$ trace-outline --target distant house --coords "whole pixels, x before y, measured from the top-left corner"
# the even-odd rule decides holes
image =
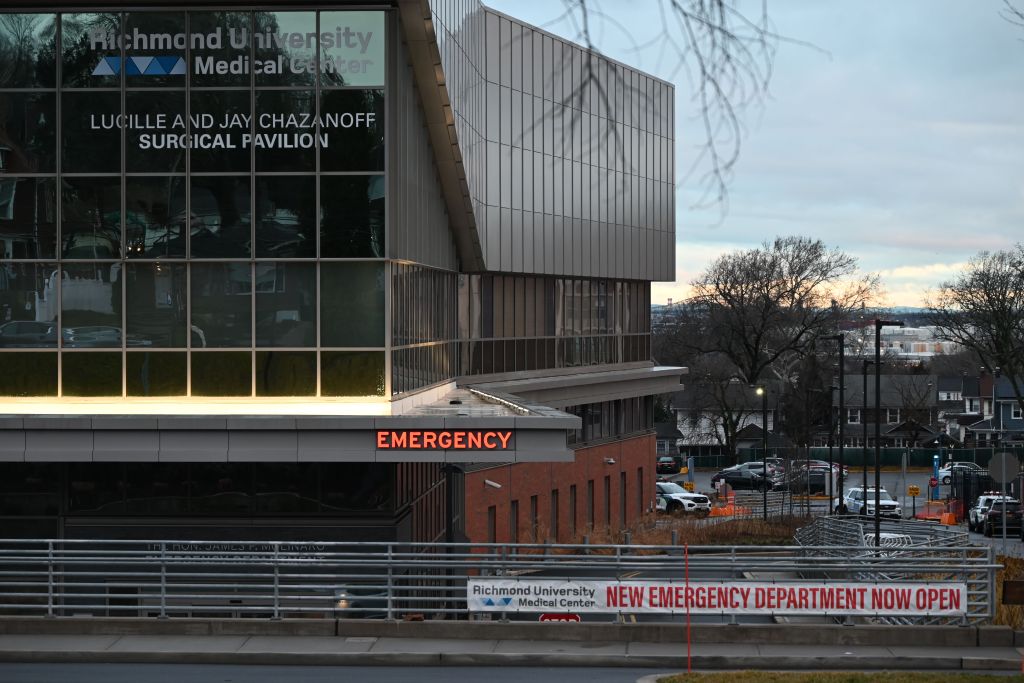
[[[936,375],[881,375],[880,380],[880,404],[875,408],[875,378],[872,372],[867,375],[867,401],[865,405],[864,374],[850,374],[844,377],[844,414],[837,417],[843,421],[844,445],[853,447],[874,446],[876,425],[883,447],[918,447],[934,438],[944,430],[939,420],[939,383]],[[815,439],[815,446],[827,446],[827,434],[819,434]]]
[[[659,456],[668,455],[675,456],[679,454],[678,442],[683,436],[674,422],[655,422],[656,440],[656,454]]]
[[[740,382],[722,383],[687,383],[685,390],[674,393],[669,407],[676,416],[677,429],[681,432],[680,449],[690,455],[734,455],[737,446],[736,437],[748,425],[762,426],[763,416],[762,397],[750,386]],[[769,385],[767,401],[767,421],[769,432],[774,431],[780,393],[778,385]]]

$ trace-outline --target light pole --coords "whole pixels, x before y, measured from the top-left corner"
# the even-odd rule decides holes
[[[843,495],[844,479],[844,438],[845,434],[844,429],[844,424],[846,419],[845,412],[845,387],[844,383],[845,367],[845,334],[838,334],[829,338],[838,342],[839,358],[838,362],[839,366],[839,421],[838,430],[839,446],[838,455],[839,459],[838,492],[841,497]]]
[[[767,458],[768,446],[767,399],[767,385],[758,385],[754,392],[762,398],[762,445],[763,451],[762,455],[763,473],[762,489],[763,493],[763,519],[767,522],[767,512],[768,468]]]
[[[880,351],[880,335],[882,327],[888,326],[895,327],[903,327],[904,323],[900,321],[891,321],[876,319],[874,323],[875,329],[875,402],[876,417],[875,424],[875,497],[874,510],[875,548],[880,547],[880,421],[880,364],[881,360]]]
[[[874,362],[865,358],[863,361],[863,392],[862,401],[863,405],[861,418],[863,435],[862,454],[862,468],[863,472],[862,491],[863,499],[861,509],[861,513],[866,515],[867,505],[867,475],[868,471],[867,460],[868,439],[867,422],[868,399],[867,370],[868,366]]]

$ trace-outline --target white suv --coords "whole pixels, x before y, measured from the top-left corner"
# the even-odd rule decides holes
[[[977,503],[968,511],[968,526],[971,531],[983,532],[988,514],[994,503],[1000,502],[1004,500],[1008,503],[1017,503],[1017,500],[1011,496],[1004,496],[998,493],[988,492],[978,497]]]
[[[656,482],[658,496],[665,499],[667,513],[683,512],[695,514],[701,516],[707,516],[710,512],[710,499],[702,494],[692,493],[675,483],[671,482]]]
[[[856,487],[847,490],[843,498],[836,503],[836,511],[839,512],[842,506],[846,507],[847,512],[851,514],[865,514],[873,517],[875,513],[874,505],[875,501],[875,488],[871,487],[866,490],[860,487]],[[880,517],[902,518],[902,511],[899,502],[893,499],[885,489],[879,489]]]

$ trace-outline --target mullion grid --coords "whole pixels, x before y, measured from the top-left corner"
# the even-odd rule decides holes
[[[221,258],[197,261],[201,263],[250,263],[250,343],[248,348],[226,347],[216,351],[248,351],[251,361],[250,397],[256,395],[256,351],[315,353],[315,397],[321,397],[321,351],[382,351],[385,356],[385,396],[389,395],[391,362],[388,356],[391,346],[387,329],[383,347],[321,347],[321,261],[338,263],[383,262],[388,275],[387,257],[349,259],[320,257],[320,177],[325,176],[348,176],[387,175],[387,156],[384,171],[342,171],[321,173],[321,149],[318,135],[315,139],[314,169],[316,210],[313,223],[316,256],[312,258],[261,258],[256,256],[256,179],[262,176],[310,176],[301,171],[257,173],[255,161],[256,146],[250,145],[250,167],[248,174],[250,189],[250,254],[248,258]],[[121,243],[119,258],[106,261],[65,259],[62,253],[64,203],[58,191],[55,209],[57,244],[54,258],[17,259],[25,263],[56,263],[59,273],[64,264],[118,264],[121,284],[120,345],[116,348],[76,348],[74,353],[119,353],[121,370],[121,397],[128,397],[127,290],[127,266],[148,263],[185,264],[185,340],[182,348],[147,348],[145,352],[186,354],[186,396],[192,396],[192,259],[189,226],[192,202],[191,181],[191,147],[184,156],[185,172],[126,171],[127,130],[123,125],[120,129],[120,167],[117,175],[120,186],[120,229]],[[314,263],[315,347],[256,347],[256,268],[259,263]],[[127,179],[136,177],[184,177],[186,254],[182,257],[128,259],[126,253]],[[55,173],[18,173],[27,178],[54,178],[59,188],[62,177],[113,177],[111,173],[63,173],[63,92],[117,92],[120,96],[120,113],[126,115],[128,92],[185,92],[186,134],[191,135],[192,91],[250,91],[251,132],[256,133],[256,94],[265,91],[310,91],[310,86],[255,86],[255,69],[250,69],[248,86],[192,87],[191,72],[186,76],[183,88],[142,86],[128,86],[125,67],[126,50],[123,41],[119,49],[120,65],[117,87],[63,87],[63,46],[62,23],[66,12],[55,12],[55,88],[11,88],[3,91],[34,93],[53,92],[55,101]],[[315,115],[321,112],[322,90],[384,90],[386,126],[392,119],[386,81],[380,86],[352,85],[323,85],[319,67],[320,53],[314,52],[315,74],[313,87]],[[63,361],[65,350],[62,333],[58,332],[55,349],[18,349],[22,351],[57,352],[57,398],[62,397],[64,384]],[[55,317],[57,330],[63,329],[63,278],[57,276]],[[390,12],[385,12],[385,75],[391,63],[388,50],[392,42]],[[219,9],[214,7],[197,10],[162,8],[153,12],[180,11],[184,14],[185,32],[189,34],[193,12]],[[286,11],[315,11],[316,32],[320,32],[321,12],[314,7],[294,7]],[[120,34],[124,35],[128,11],[117,11]],[[385,311],[390,301],[390,281],[385,277]],[[351,6],[344,10],[383,10],[378,6]],[[238,176],[230,172],[203,172],[203,176]],[[191,42],[186,40],[185,62],[191,64]],[[387,246],[389,212],[385,212],[384,241]],[[249,11],[250,40],[255,26],[253,12]],[[252,61],[254,44],[250,42],[249,51]]]

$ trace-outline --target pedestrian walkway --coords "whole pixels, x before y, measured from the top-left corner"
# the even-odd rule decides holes
[[[564,641],[560,640],[474,639],[348,636],[214,635],[75,635],[0,634],[0,663],[156,663],[298,665],[477,666],[539,666],[652,667],[667,671],[687,669],[686,643]],[[690,648],[691,666],[696,670],[730,669],[793,670],[880,670],[884,669],[1021,671],[1023,648],[1008,646],[951,648],[947,646],[811,645],[738,643],[697,643]]]

